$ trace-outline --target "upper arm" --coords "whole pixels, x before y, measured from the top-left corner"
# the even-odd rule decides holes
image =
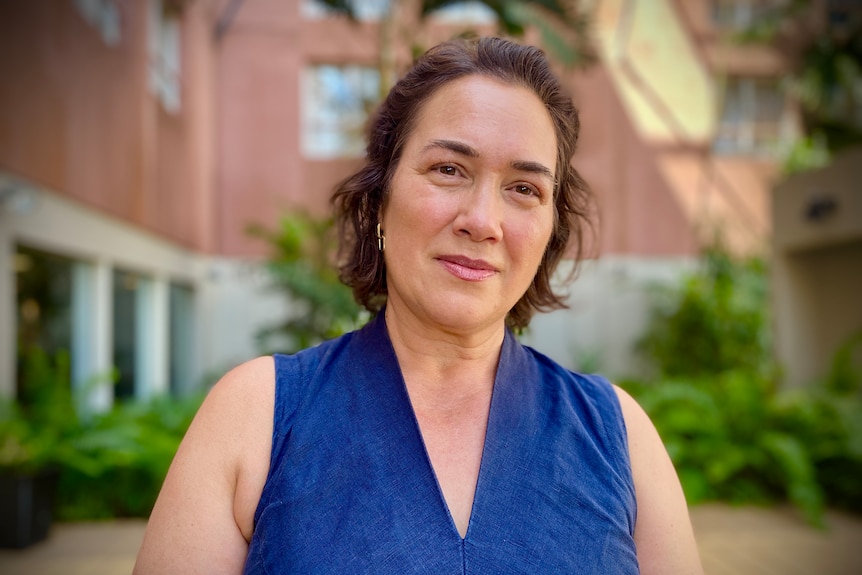
[[[201,406],[178,449],[149,520],[135,568],[135,574],[168,573],[240,573],[243,567],[253,526],[253,517],[268,471],[271,446],[275,384],[274,361],[270,356],[246,362],[228,373],[214,386]]]
[[[677,474],[656,430],[647,415],[631,396],[615,386],[621,406],[627,429],[630,456],[637,501],[637,518],[634,535],[641,571],[645,575],[664,573],[685,574],[699,574],[703,573],[685,499]]]

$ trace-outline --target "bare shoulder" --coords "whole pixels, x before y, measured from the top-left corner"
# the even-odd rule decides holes
[[[247,416],[260,415],[260,411],[267,411],[271,414],[274,402],[275,376],[274,359],[270,356],[262,356],[241,364],[226,373],[213,387],[202,405],[197,417],[208,420],[214,417],[220,424],[224,423],[219,416],[224,415],[232,415],[236,418],[232,424],[242,426],[254,422],[256,428],[259,421],[250,421]]]
[[[636,431],[642,427],[654,428],[648,416],[634,398],[627,392],[617,385],[613,383],[613,388],[619,401],[627,427],[634,427]]]
[[[181,451],[194,447],[204,454],[208,453],[215,458],[217,463],[236,476],[236,503],[243,503],[251,483],[258,483],[261,490],[268,470],[270,456],[275,392],[275,366],[272,356],[265,356],[248,361],[229,371],[212,389],[203,403],[181,447]],[[252,517],[248,516],[245,521],[238,521],[246,535],[250,535]]]
[[[238,573],[242,569],[253,527],[253,516],[268,472],[272,433],[275,383],[274,360],[270,357],[262,357],[244,363],[228,372],[209,392],[178,449],[150,518],[134,573]]]
[[[635,535],[641,572],[646,575],[662,573],[699,574],[703,573],[685,499],[677,474],[655,427],[646,413],[632,396],[617,386],[614,386],[626,424],[630,457],[638,507]]]
[[[666,458],[667,454],[658,432],[647,414],[637,401],[626,391],[614,384],[613,388],[618,398],[626,426],[628,435],[630,453],[632,457],[658,457],[662,459]]]

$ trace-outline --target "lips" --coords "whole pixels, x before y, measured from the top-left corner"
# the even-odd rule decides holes
[[[464,256],[450,255],[437,257],[437,259],[449,273],[460,279],[467,281],[482,281],[494,276],[499,271],[493,265],[483,260],[476,260]]]

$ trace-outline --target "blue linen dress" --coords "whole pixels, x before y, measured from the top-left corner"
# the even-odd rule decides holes
[[[464,539],[458,533],[435,477],[381,312],[365,328],[291,356],[276,355],[276,394],[271,467],[255,516],[255,528],[244,570],[245,574],[312,574],[316,573],[453,575],[458,574],[633,574],[639,572],[633,536],[636,506],[622,413],[611,385],[600,377],[574,374],[519,342],[507,331],[495,380],[482,460],[468,529]]]

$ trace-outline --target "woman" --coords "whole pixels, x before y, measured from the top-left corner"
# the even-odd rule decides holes
[[[548,283],[571,237],[579,246],[586,191],[571,163],[578,132],[577,113],[539,50],[498,39],[446,43],[429,51],[391,91],[371,127],[365,167],[341,184],[334,197],[345,259],[341,274],[361,303],[378,314],[365,328],[296,355],[259,358],[231,370],[211,391],[181,445],[150,519],[136,573],[638,573],[698,573],[702,572],[680,484],[653,425],[630,397],[601,378],[571,373],[516,341],[511,331],[525,326],[535,310],[563,305]]]

